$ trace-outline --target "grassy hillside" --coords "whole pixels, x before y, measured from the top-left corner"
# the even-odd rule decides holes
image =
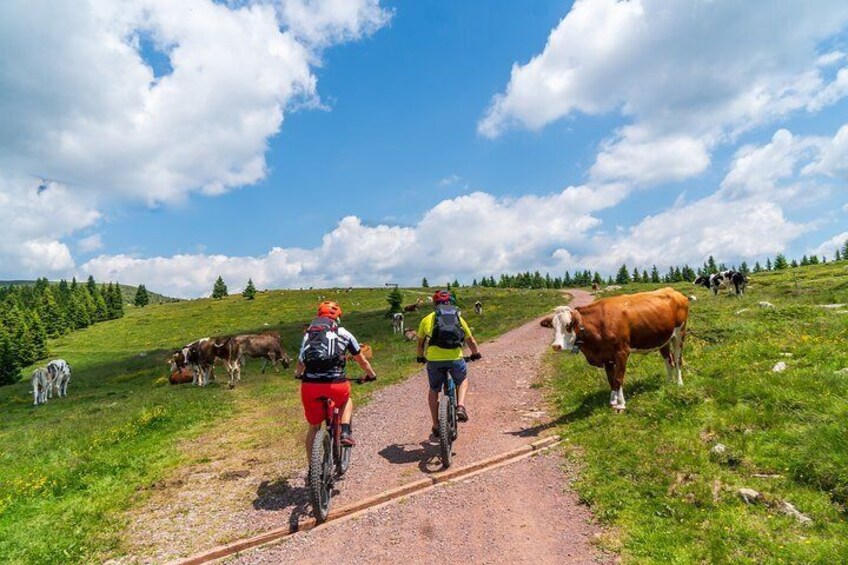
[[[148,289],[149,305],[155,305],[179,301],[179,299],[170,297],[153,292]],[[133,304],[135,298],[137,287],[120,284],[123,300],[125,304]],[[7,280],[5,281],[0,281],[0,286],[30,286],[35,284],[35,281],[29,280]],[[57,282],[53,281],[49,284],[53,285],[58,284]]]
[[[384,317],[386,290],[365,290],[260,292],[255,301],[246,301],[239,296],[217,301],[208,300],[187,301],[129,310],[124,318],[92,326],[50,343],[51,352],[73,364],[74,372],[67,397],[34,409],[28,383],[0,388],[0,554],[3,562],[24,563],[90,562],[121,553],[121,534],[126,510],[144,502],[146,488],[177,466],[197,461],[187,445],[206,434],[227,434],[228,422],[252,418],[250,426],[239,426],[239,442],[247,449],[271,449],[276,457],[291,459],[291,468],[300,468],[300,442],[304,427],[296,382],[290,373],[258,375],[259,362],[250,362],[237,389],[231,391],[222,385],[224,371],[219,372],[218,382],[204,388],[167,385],[165,359],[173,349],[196,338],[218,334],[279,329],[288,352],[293,353],[317,302],[325,296],[339,301],[345,310],[344,325],[373,347],[379,382],[353,389],[359,403],[376,388],[395,382],[415,369],[414,345],[391,335],[389,320]],[[486,317],[468,316],[478,338],[489,339],[562,301],[556,292],[461,289],[461,296],[469,304],[480,297],[486,305]],[[407,314],[407,327],[415,326],[423,314]],[[424,292],[404,291],[407,304]]]
[[[614,533],[604,542],[622,551],[626,562],[700,563],[848,563],[848,402],[848,319],[847,308],[825,309],[818,305],[848,302],[848,262],[843,262],[754,275],[747,296],[741,299],[724,294],[712,298],[704,288],[685,284],[675,285],[686,294],[697,294],[698,300],[691,303],[689,334],[684,351],[684,386],[666,385],[664,367],[658,353],[631,356],[625,386],[627,413],[615,414],[608,407],[609,390],[602,370],[589,367],[582,355],[551,354],[550,398],[560,415],[558,428],[570,446],[569,452],[582,468],[576,489]],[[788,501],[814,521],[807,527],[780,511],[781,501]],[[744,486],[764,494],[766,502],[748,506],[736,492]],[[719,442],[728,448],[724,455],[711,456],[709,450]],[[783,373],[771,372],[774,365],[782,360],[788,367]],[[626,292],[649,289],[649,285],[630,285]],[[758,307],[758,301],[771,301],[773,309]]]

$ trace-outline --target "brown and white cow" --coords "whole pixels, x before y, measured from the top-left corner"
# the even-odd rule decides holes
[[[647,352],[659,350],[665,362],[669,381],[676,377],[677,385],[682,385],[682,351],[688,315],[688,298],[671,288],[667,287],[656,291],[617,296],[599,300],[588,305],[574,308],[563,306],[557,307],[553,318],[554,336],[553,349],[557,351],[569,350],[575,353],[580,350],[591,365],[605,369],[611,390],[610,405],[617,410],[625,410],[623,387],[627,361],[631,352]]]
[[[261,334],[246,334],[237,336],[234,338],[238,343],[242,366],[243,364],[245,355],[252,358],[263,358],[261,370],[263,374],[269,361],[275,370],[280,362],[286,370],[290,364],[290,360],[282,346],[279,333],[275,332],[266,332]]]
[[[240,379],[240,350],[238,342],[233,337],[218,337],[216,338],[203,338],[187,345],[172,355],[169,361],[172,367],[172,372],[187,366],[191,368],[195,378],[192,383],[205,387],[214,376],[214,362],[219,359],[223,362],[228,373],[230,388],[234,387],[236,381]]]
[[[416,302],[416,303],[409,305],[403,307],[403,311],[406,312],[417,312],[423,303],[423,300],[419,297]]]

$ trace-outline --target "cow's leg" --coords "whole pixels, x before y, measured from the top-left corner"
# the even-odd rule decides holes
[[[682,374],[682,357],[683,345],[685,337],[685,323],[675,329],[674,336],[674,344],[672,352],[674,355],[674,359],[676,370],[677,383],[680,387],[683,385]]]
[[[610,406],[614,408],[618,405],[618,396],[617,391],[615,387],[615,365],[614,361],[609,361],[604,364],[604,368],[606,373],[609,385],[611,390],[610,401]]]
[[[673,352],[674,338],[673,335],[667,344],[661,347],[659,351],[663,359],[666,369],[668,382],[672,382],[674,378],[674,354]]]
[[[626,366],[629,355],[629,349],[626,349],[617,353],[613,369],[613,388],[617,393],[617,404],[614,408],[619,411],[624,410],[626,406],[625,399],[623,392],[623,385],[625,378]]]

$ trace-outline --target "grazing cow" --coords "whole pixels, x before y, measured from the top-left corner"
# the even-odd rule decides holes
[[[478,315],[482,315],[483,311],[483,307],[482,302],[478,300],[478,301],[475,302],[474,307],[475,313]]]
[[[555,334],[552,346],[555,351],[570,350],[574,352],[581,351],[591,365],[605,369],[611,390],[610,406],[618,411],[626,409],[623,388],[627,361],[631,351],[644,352],[659,350],[665,362],[669,381],[676,376],[677,384],[682,385],[682,351],[688,315],[688,298],[669,287],[654,291],[606,298],[585,306],[575,307],[561,306],[556,309],[553,320]]]
[[[415,329],[409,328],[411,329],[406,329],[404,332],[404,339],[407,341],[415,341],[417,338],[417,332]]]
[[[48,399],[48,390],[51,385],[48,373],[45,368],[39,367],[34,370],[31,377],[31,383],[33,391],[34,402],[34,406],[46,403]]]
[[[392,328],[394,334],[402,334],[404,331],[404,315],[401,313],[394,313],[392,316]]]
[[[549,315],[540,320],[540,326],[549,328],[553,328],[553,315]]]
[[[703,275],[696,278],[694,282],[695,285],[702,286],[712,290],[714,296],[718,294],[719,290],[725,289],[732,286],[736,296],[743,296],[747,283],[747,277],[741,272],[730,270],[727,270],[709,275]]]
[[[419,297],[416,303],[410,305],[404,306],[403,311],[406,312],[417,312],[422,304],[423,304],[423,300]]]
[[[48,377],[50,380],[50,385],[48,391],[48,397],[52,397],[53,388],[55,387],[57,397],[63,397],[67,395],[67,389],[71,376],[71,367],[64,359],[57,359],[49,362],[46,368],[48,373]]]
[[[288,368],[290,364],[290,359],[282,347],[280,335],[276,332],[266,332],[262,334],[247,334],[238,336],[234,338],[238,343],[240,355],[240,363],[243,367],[245,355],[252,358],[263,358],[263,363],[260,372],[264,374],[268,361],[276,371],[278,363],[282,364],[284,368]]]
[[[217,359],[222,360],[228,373],[230,388],[234,386],[236,380],[240,380],[240,351],[238,343],[235,338],[225,337],[221,338],[203,338],[187,345],[173,355],[169,360],[173,371],[187,366],[191,368],[195,376],[193,383],[204,387],[210,380],[214,379],[214,364]]]

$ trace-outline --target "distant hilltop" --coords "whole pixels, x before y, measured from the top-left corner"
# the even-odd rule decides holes
[[[152,292],[148,288],[149,304],[153,305],[181,301],[181,299],[170,297],[158,293]],[[121,284],[119,285],[124,303],[129,305],[134,303],[137,287]],[[7,286],[30,286],[35,284],[35,280],[0,280],[0,287]],[[59,281],[50,281],[50,285],[57,285]],[[84,280],[81,284],[85,284]]]

